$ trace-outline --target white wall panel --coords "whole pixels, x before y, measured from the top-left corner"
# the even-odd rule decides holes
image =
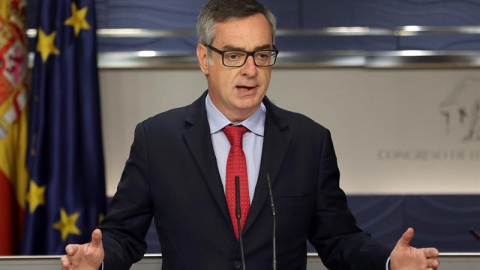
[[[329,128],[332,132],[342,175],[341,185],[348,194],[480,194],[480,114],[480,74],[478,69],[274,69],[268,97],[283,108],[303,113]],[[136,123],[159,112],[188,104],[199,96],[206,88],[206,80],[199,70],[137,70],[102,70],[100,74],[105,155],[107,179],[107,190],[109,197],[114,193],[130,148]],[[465,140],[470,127],[476,127],[473,139]]]

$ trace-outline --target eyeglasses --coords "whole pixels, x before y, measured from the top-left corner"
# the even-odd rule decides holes
[[[210,45],[205,45],[210,49],[222,55],[222,62],[224,66],[231,67],[239,67],[243,66],[246,62],[249,56],[252,56],[254,61],[255,65],[259,67],[269,67],[274,65],[276,61],[277,56],[279,52],[277,48],[274,45],[272,50],[259,50],[250,52],[239,50],[227,50],[223,51],[216,48]]]

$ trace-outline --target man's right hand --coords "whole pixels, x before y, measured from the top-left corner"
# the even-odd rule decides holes
[[[67,254],[61,257],[62,269],[65,270],[74,270],[78,269],[85,270],[98,270],[100,267],[104,259],[104,253],[102,241],[102,235],[101,230],[95,229],[92,234],[92,238],[91,242],[83,245],[73,244],[67,245],[65,249]]]

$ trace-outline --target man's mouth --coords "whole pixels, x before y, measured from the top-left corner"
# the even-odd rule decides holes
[[[247,91],[252,89],[256,87],[244,86],[237,86],[237,90],[238,89],[241,91]]]

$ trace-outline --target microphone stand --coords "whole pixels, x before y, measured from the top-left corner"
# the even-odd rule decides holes
[[[236,215],[238,231],[239,235],[239,239],[241,254],[241,258],[243,269],[244,270],[246,270],[243,245],[243,240],[240,221],[241,217],[240,197],[239,177],[240,176],[235,176],[235,184],[236,204]]]
[[[273,247],[273,257],[272,262],[273,266],[273,270],[276,270],[276,266],[277,262],[276,257],[276,217],[275,204],[274,204],[272,188],[270,178],[269,173],[267,173],[267,181],[269,190],[269,194],[271,205],[272,214],[273,222],[273,233],[272,237]]]

